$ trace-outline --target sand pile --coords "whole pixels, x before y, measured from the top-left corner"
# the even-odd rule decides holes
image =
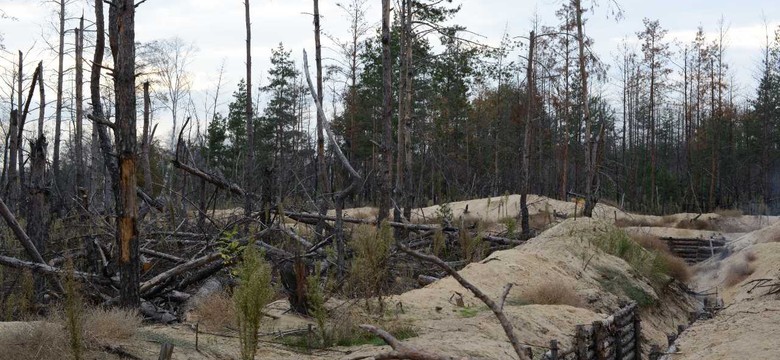
[[[769,283],[780,284],[780,232],[780,224],[775,224],[744,235],[730,244],[732,251],[725,259],[712,259],[697,266],[694,281],[697,290],[701,292],[716,293],[723,302],[725,308],[712,319],[700,321],[683,333],[678,342],[679,352],[669,358],[673,359],[732,358],[741,357],[755,359],[770,359],[777,358],[778,350],[776,340],[780,330],[780,296],[766,294],[771,289],[754,287],[759,279],[767,279]]]

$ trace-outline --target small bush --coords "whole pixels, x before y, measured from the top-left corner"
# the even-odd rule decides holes
[[[509,238],[515,235],[517,228],[517,219],[512,217],[506,217],[499,220],[501,221],[498,221],[504,225],[505,225],[506,230],[506,234]]]
[[[684,283],[689,281],[691,277],[691,271],[687,263],[682,259],[667,252],[656,252],[656,263],[660,272],[662,272],[672,278]]]
[[[660,252],[669,254],[670,250],[667,243],[659,238],[658,237],[646,234],[641,234],[633,233],[629,235],[631,239],[647,250]]]
[[[119,340],[126,340],[132,338],[141,325],[142,320],[137,311],[119,308],[91,308],[85,312],[83,321],[84,327],[84,338],[87,344],[112,344]]]
[[[387,222],[383,222],[378,230],[370,226],[360,226],[356,228],[351,241],[351,247],[355,251],[350,274],[353,291],[358,297],[366,298],[366,309],[371,312],[371,298],[378,298],[380,308],[379,313],[383,312],[384,302],[383,304],[384,284],[389,272],[389,262],[390,252],[394,242],[392,230]]]
[[[243,258],[237,270],[237,274],[239,285],[235,290],[233,296],[239,333],[241,359],[246,360],[254,359],[257,348],[259,327],[262,317],[262,310],[272,299],[274,292],[271,282],[271,269],[252,242],[243,251]]]
[[[731,287],[737,285],[751,275],[755,270],[752,265],[746,262],[740,262],[735,264],[731,264],[728,268],[724,281],[724,283],[727,287]]]
[[[532,304],[549,305],[567,305],[575,307],[583,307],[584,304],[580,296],[572,289],[558,282],[545,282],[537,285],[523,292],[521,298]]]
[[[464,221],[461,221],[460,228],[461,229],[458,233],[458,238],[461,251],[461,259],[467,262],[472,262],[480,260],[484,255],[484,245],[482,240],[483,226],[482,222],[477,222],[476,229],[477,236],[472,236]]]
[[[236,319],[235,304],[228,294],[221,292],[216,292],[206,296],[193,311],[193,315],[197,318],[200,326],[209,331],[219,331],[228,328],[236,328]]]

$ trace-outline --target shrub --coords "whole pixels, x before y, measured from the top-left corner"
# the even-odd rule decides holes
[[[215,292],[204,298],[197,307],[193,310],[193,314],[198,318],[199,325],[210,331],[216,331],[221,330],[227,327],[231,327],[235,328],[236,324],[236,317],[235,304],[228,294],[221,292]]]
[[[684,283],[689,281],[691,276],[691,270],[687,263],[682,259],[667,252],[656,252],[656,263],[658,267],[658,271],[662,272],[672,278]]]
[[[667,253],[670,251],[667,243],[659,238],[648,234],[643,234],[633,233],[629,235],[631,239],[647,250]]]
[[[580,296],[571,288],[559,282],[544,282],[536,285],[522,292],[521,298],[531,304],[550,305],[567,305],[575,307],[583,307],[584,304]]]
[[[371,312],[370,298],[377,297],[380,307],[379,312],[383,312],[383,284],[389,272],[389,263],[390,251],[394,242],[392,230],[387,222],[383,222],[378,230],[370,226],[359,226],[353,234],[351,245],[354,251],[350,274],[352,287],[357,296],[366,298],[366,309]]]
[[[724,281],[724,283],[727,287],[731,287],[736,285],[744,280],[752,274],[755,270],[752,265],[746,262],[737,262],[739,263],[732,264],[728,267]]]
[[[233,297],[239,333],[241,359],[245,360],[254,359],[258,341],[258,331],[262,317],[262,310],[272,299],[274,291],[271,282],[271,268],[258,251],[252,242],[243,250],[243,258],[237,270],[238,286],[234,291]]]
[[[307,277],[307,294],[308,308],[310,309],[310,313],[316,321],[320,339],[320,343],[322,347],[329,347],[332,342],[332,338],[327,328],[328,324],[327,325],[328,312],[325,306],[326,301],[324,291],[320,284],[319,277],[320,270],[319,265],[315,272]]]
[[[137,329],[141,326],[142,320],[137,311],[133,310],[118,308],[106,308],[98,307],[89,309],[85,312],[83,321],[84,327],[84,338],[88,344],[112,344],[118,340],[124,340],[132,338],[135,334]]]

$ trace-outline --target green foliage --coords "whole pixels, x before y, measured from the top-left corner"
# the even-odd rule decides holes
[[[435,217],[439,223],[445,226],[449,226],[452,222],[454,217],[453,212],[449,203],[443,203],[437,209],[435,213]]]
[[[274,289],[271,284],[271,267],[252,243],[243,250],[243,258],[237,270],[238,284],[233,294],[233,300],[235,305],[239,332],[241,358],[245,360],[254,359],[258,341],[258,332],[262,316],[263,308],[273,299]]]
[[[314,273],[307,277],[307,300],[309,304],[309,311],[316,321],[320,339],[320,344],[324,347],[329,347],[332,343],[332,338],[328,331],[327,326],[328,311],[325,305],[326,301],[325,297],[324,290],[320,284],[320,279],[318,275],[320,272],[319,265]]]
[[[598,280],[600,285],[606,290],[617,295],[624,295],[637,303],[638,306],[645,307],[654,305],[656,301],[654,297],[646,292],[641,288],[633,284],[631,280],[627,278],[625,274],[610,268],[597,268],[602,275],[602,277]]]
[[[470,307],[466,307],[468,308],[463,308],[459,310],[459,315],[464,318],[469,318],[474,317],[479,314],[479,310],[478,308]]]
[[[616,228],[610,228],[604,235],[597,238],[593,241],[596,246],[607,253],[621,258],[627,262],[637,273],[647,278],[654,284],[658,285],[664,283],[672,273],[675,270],[658,250],[651,249],[651,250],[646,249],[629,237],[627,233],[622,229]]]
[[[506,233],[508,237],[512,237],[516,234],[517,226],[517,219],[516,219],[512,217],[505,217],[500,220],[501,223],[505,225],[506,229]]]
[[[376,297],[379,302],[378,313],[382,313],[384,308],[383,297],[384,283],[389,271],[389,263],[390,251],[394,243],[393,231],[387,222],[383,222],[378,230],[372,227],[366,226],[357,227],[351,241],[351,247],[355,251],[350,274],[351,280],[357,295],[366,299],[366,309],[371,312],[370,298]]]
[[[79,284],[75,278],[74,271],[75,271],[72,259],[68,258],[66,264],[63,280],[63,284],[65,291],[65,299],[64,308],[66,329],[69,337],[69,345],[72,358],[76,360],[82,359],[84,350],[83,337],[83,316],[84,306]]]

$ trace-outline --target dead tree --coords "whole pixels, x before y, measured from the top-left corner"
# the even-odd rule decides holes
[[[75,154],[75,190],[74,195],[81,201],[77,201],[86,209],[86,202],[87,198],[85,186],[83,159],[83,67],[84,19],[82,15],[80,19],[79,28],[75,28],[75,105],[76,113],[75,136],[74,146]]]
[[[59,25],[58,64],[55,115],[55,124],[53,152],[52,166],[53,172],[53,182],[54,186],[58,191],[60,188],[60,142],[61,126],[63,103],[63,89],[64,67],[64,54],[65,32],[65,12],[66,0],[58,0],[59,10]],[[55,207],[59,207],[61,202],[59,198],[54,202]]]
[[[150,108],[151,104],[149,89],[149,83],[147,80],[143,85],[144,106],[143,115],[143,125],[141,151],[141,166],[143,173],[144,184],[143,188],[147,194],[152,194],[152,186],[151,171],[149,159],[151,139],[149,131],[150,123]]]
[[[110,26],[112,52],[115,54],[114,85],[116,100],[115,110],[116,118],[116,130],[119,176],[118,187],[114,189],[116,204],[116,237],[118,253],[117,260],[120,277],[120,305],[134,309],[140,306],[139,279],[140,275],[138,233],[136,221],[137,214],[136,193],[136,141],[135,52],[135,36],[134,29],[135,5],[133,0],[115,0],[110,7],[112,26]]]
[[[395,194],[401,203],[394,207],[394,221],[401,222],[402,216],[409,220],[411,215],[412,199],[412,172],[411,132],[412,96],[412,85],[413,81],[412,72],[413,67],[412,60],[413,36],[412,27],[413,20],[412,0],[402,0],[401,4],[400,19],[401,27],[400,62],[401,66],[399,86],[399,98],[397,134],[397,156],[396,167]],[[403,214],[401,209],[403,205]]]
[[[255,182],[254,174],[253,170],[255,166],[254,155],[254,141],[253,118],[252,90],[251,49],[251,33],[250,10],[250,5],[249,0],[244,0],[245,10],[246,42],[246,85],[247,98],[245,111],[246,121],[247,140],[245,152],[244,187],[251,192],[251,184]],[[244,212],[247,217],[251,216],[252,208],[252,198],[247,195],[244,199]],[[266,192],[268,189],[264,189]]]
[[[325,157],[323,126],[324,117],[318,112],[316,125],[317,137],[317,141],[316,186],[319,199],[319,212],[321,216],[326,214],[328,206],[327,195],[330,191],[329,187]],[[321,41],[319,4],[319,0],[313,0],[314,12],[315,63],[316,69],[316,95],[315,102],[322,104],[323,100],[322,60],[321,49]],[[316,226],[316,232],[319,240],[323,240],[324,220]]]
[[[577,37],[579,56],[579,68],[581,85],[580,92],[580,100],[583,112],[585,130],[586,152],[586,191],[585,198],[584,215],[588,217],[592,217],[592,212],[595,207],[598,200],[598,196],[595,191],[597,186],[595,183],[597,180],[596,155],[594,151],[596,148],[595,139],[592,134],[592,120],[589,106],[588,83],[588,73],[586,69],[585,40],[584,35],[582,15],[584,11],[581,4],[581,0],[571,0],[576,14]]]
[[[47,202],[48,193],[45,175],[46,159],[46,138],[40,133],[36,141],[30,141],[30,158],[31,162],[30,171],[30,183],[28,188],[29,192],[27,219],[27,232],[38,251],[42,254],[46,252],[49,230],[49,208]],[[41,277],[36,277],[35,282],[35,290],[39,300],[45,289],[45,283]]]
[[[527,198],[529,190],[530,176],[529,166],[530,160],[530,129],[533,116],[534,88],[534,70],[533,66],[534,60],[534,52],[536,39],[535,32],[531,30],[529,40],[529,48],[526,81],[527,85],[526,92],[527,90],[526,119],[524,125],[523,146],[521,156],[521,171],[522,171],[520,188],[521,194],[520,204],[521,210],[521,227],[523,236],[527,237],[530,235],[529,212],[527,202]]]
[[[392,143],[392,71],[390,35],[390,0],[382,0],[382,21],[381,32],[382,54],[382,67],[383,99],[381,124],[383,133],[382,137],[381,148],[383,157],[381,162],[379,176],[379,183],[380,199],[377,220],[378,224],[388,218],[391,205],[393,156]]]
[[[337,253],[337,264],[340,272],[346,265],[346,252],[344,235],[343,230],[343,211],[345,199],[360,186],[362,178],[360,174],[354,169],[338,144],[326,116],[319,96],[317,96],[310,77],[306,52],[304,50],[304,70],[311,95],[314,99],[318,114],[322,119],[322,125],[327,134],[330,143],[343,167],[348,171],[351,182],[349,186],[335,195],[336,200],[335,209],[336,214],[335,221],[335,237]],[[317,224],[324,223],[325,218],[323,215]]]

